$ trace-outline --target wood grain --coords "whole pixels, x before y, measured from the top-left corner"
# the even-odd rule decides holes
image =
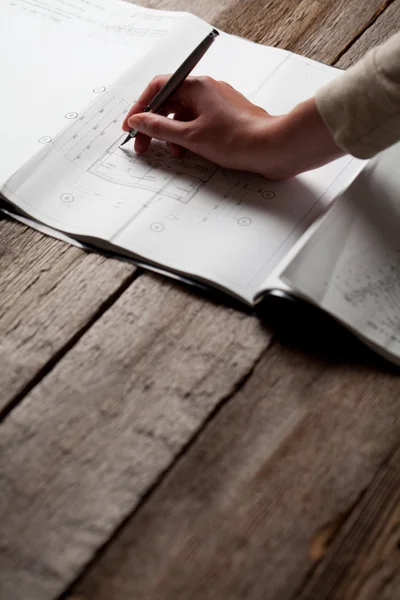
[[[23,226],[2,221],[0,235],[1,244],[0,285],[5,291],[0,308],[2,312],[0,354],[4,367],[4,378],[0,398],[0,411],[11,404],[38,378],[49,361],[70,344],[74,337],[93,317],[110,295],[126,284],[127,279],[133,272],[133,268],[97,257],[84,254],[79,250],[68,248],[60,242],[49,240],[37,233],[27,233]],[[204,0],[195,3],[191,0],[163,0],[162,8],[169,8],[193,10],[203,18],[215,18],[220,26],[266,42],[278,43],[276,36],[281,36],[296,49],[301,49],[301,45],[318,59],[328,62],[333,54],[337,54],[344,43],[349,43],[355,33],[376,9],[377,2],[345,3],[347,8],[351,5],[355,16],[351,19],[352,29],[335,28],[341,31],[339,39],[334,33],[335,16],[343,3],[300,3],[294,11],[292,2],[242,3],[231,10],[231,3],[220,3],[217,11],[215,3]],[[274,39],[260,38],[260,22],[274,28]],[[330,42],[314,50],[313,45],[316,32]],[[141,4],[154,6],[155,2],[150,0]],[[248,28],[243,32],[239,26]]]
[[[131,265],[88,253],[59,241],[45,236],[18,223],[2,218],[0,226],[0,359],[2,366],[0,401],[0,412],[5,409],[46,366],[62,348],[71,343],[92,319],[101,313],[110,297],[120,291],[132,281],[136,268]]]
[[[400,449],[396,450],[389,461],[381,467],[374,480],[353,511],[350,517],[329,549],[325,558],[301,593],[296,596],[296,600],[310,600],[316,598],[320,600],[390,600],[400,597]]]
[[[359,350],[347,340],[339,338],[336,348],[337,363],[332,361],[335,351],[321,350],[332,337],[324,331],[315,355],[306,355],[304,343],[312,320],[307,320],[299,337],[300,354],[277,344],[262,359],[244,387],[222,411],[140,510],[134,515],[68,596],[68,600],[110,600],[133,597],[137,600],[202,600],[226,598],[233,600],[280,599],[295,598],[305,579],[326,552],[374,476],[397,441],[400,421],[400,385],[397,375],[379,373],[368,361],[364,367],[351,366],[350,356]],[[392,568],[390,582],[381,587],[382,596],[361,596],[356,599],[395,598],[399,578]],[[309,598],[321,599],[317,585]],[[289,326],[289,339],[293,342],[294,335]],[[332,554],[331,567],[338,556]],[[340,355],[347,367],[340,366]]]
[[[216,2],[212,0],[141,0],[134,2],[131,0],[127,0],[140,5],[150,8],[165,10],[173,10],[189,12],[198,16],[211,24],[214,24],[219,15],[225,10],[229,10],[231,6],[235,4],[235,0],[220,0]]]
[[[269,337],[257,318],[188,295],[186,290],[147,275],[139,278],[83,337],[55,368],[8,416],[2,426],[0,442],[0,521],[2,525],[0,548],[0,600],[47,600],[59,594],[131,511],[219,404],[231,396],[269,343]]]
[[[335,65],[341,68],[347,68],[364,56],[367,51],[383,42],[387,39],[395,32],[400,29],[400,0],[394,0],[379,16],[376,20],[354,44],[349,49],[340,59]]]
[[[65,243],[46,237],[23,226],[3,218],[0,222],[0,359],[2,363],[2,383],[0,393],[0,415],[15,403],[63,353],[86,326],[101,313],[105,305],[132,280],[136,271],[135,267],[69,247]],[[206,19],[214,19],[232,0],[216,3],[206,0],[162,0],[156,2],[149,0],[138,3],[152,7],[159,3],[159,8],[191,11]]]
[[[398,439],[400,431],[399,376],[370,368],[305,355],[276,343],[261,360],[244,386],[222,410],[140,510],[132,518],[87,575],[70,594],[82,600],[116,600],[122,598],[161,600],[260,600],[286,600],[293,595],[316,560],[313,554],[315,535],[339,519],[352,507]]]
[[[291,0],[256,2],[249,0],[238,0],[235,6],[229,8],[219,16],[216,23],[221,29],[265,44],[278,46],[326,63],[333,63],[340,52],[351,43],[382,8],[383,0],[361,0],[357,2],[345,0],[302,0],[296,3]]]
[[[116,291],[134,271],[127,266],[96,257],[90,257],[75,249],[68,249],[60,242],[51,241],[36,233],[25,234],[26,228],[3,221],[1,225],[1,285],[5,290],[2,300],[4,317],[0,330],[3,335],[0,347],[0,356],[3,361],[5,374],[0,399],[0,410],[10,404],[41,372],[51,358],[70,342],[90,320],[108,296]],[[377,10],[379,2],[337,3],[332,2],[312,3],[302,1],[294,10],[292,2],[241,3],[231,10],[231,3],[220,3],[217,11],[215,3],[204,1],[195,3],[191,0],[163,0],[162,8],[170,8],[192,10],[204,18],[216,18],[220,26],[264,42],[280,43],[278,38],[286,39],[285,45],[299,51],[304,51],[327,63],[343,44],[348,43],[365,21]],[[338,14],[342,11],[342,21],[351,25],[337,27]],[[264,37],[260,33],[260,23],[269,24]],[[324,38],[324,44],[314,48],[319,36]],[[141,4],[154,6],[155,2],[150,0]],[[352,19],[345,18],[351,7]],[[19,301],[12,301],[15,293]],[[7,270],[3,263],[9,260]],[[274,37],[269,36],[272,27]]]
[[[221,405],[225,408],[160,487],[144,504],[75,592],[85,598],[114,600],[123,597],[161,599],[254,598],[283,599],[294,593],[316,560],[309,555],[315,533],[345,513],[367,485],[399,435],[398,379],[392,374],[311,357],[277,345],[268,357],[269,334],[258,320],[191,295],[176,286],[146,275],[137,279],[76,343],[4,421],[0,441],[0,517],[3,532],[0,542],[0,600],[51,600],[61,593],[129,515]],[[215,20],[239,35],[255,26],[254,37],[262,35],[260,23],[273,23],[272,41],[330,63],[378,11],[378,1],[299,3],[286,2],[241,3]],[[45,341],[50,345],[59,332],[60,348],[67,341],[99,290],[98,257],[70,249],[75,258],[76,278],[58,255],[44,287],[49,290],[55,281],[62,292],[47,293],[49,300],[33,315],[53,315],[57,326]],[[32,344],[26,356],[29,363],[41,350],[41,329],[33,327],[23,343]],[[25,308],[42,297],[33,276],[20,301]],[[75,290],[87,285],[91,281],[85,301],[74,303]],[[10,357],[20,337],[17,324],[8,349]],[[133,273],[116,273],[116,289]],[[40,241],[35,261],[48,261]],[[67,297],[74,306],[73,311],[60,308]],[[105,260],[104,277],[113,279]],[[94,265],[85,272],[83,257]],[[17,254],[14,240],[6,251]],[[39,363],[28,378],[42,368]]]

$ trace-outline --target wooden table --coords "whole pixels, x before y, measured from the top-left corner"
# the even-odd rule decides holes
[[[125,263],[81,251],[4,218],[0,223],[1,428],[0,443],[0,600],[258,600],[392,600],[400,596],[400,376],[337,327],[307,313],[300,318],[293,310],[267,310],[265,318],[247,315]],[[400,27],[400,1],[373,0],[224,0],[217,5],[211,0],[148,0],[147,5],[191,10],[221,28],[264,43],[277,45],[344,68]]]

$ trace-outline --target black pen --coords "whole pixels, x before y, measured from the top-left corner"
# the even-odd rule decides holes
[[[156,113],[160,111],[162,107],[165,103],[184,81],[206,52],[213,42],[220,33],[214,28],[206,37],[193,51],[189,56],[163,86],[146,107],[143,112],[152,112]],[[131,129],[128,135],[121,145],[120,148],[137,135],[138,131],[134,129]]]

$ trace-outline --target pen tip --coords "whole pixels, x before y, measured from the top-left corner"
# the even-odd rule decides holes
[[[219,31],[214,28],[215,29],[212,29],[211,34],[214,38],[215,37],[219,35]]]
[[[120,145],[119,147],[122,148],[122,146],[123,146],[131,139],[131,135],[129,133],[126,138],[124,140]]]

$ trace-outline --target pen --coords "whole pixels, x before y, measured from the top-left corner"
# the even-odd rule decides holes
[[[213,29],[194,50],[157,93],[144,110],[143,112],[152,112],[156,113],[160,111],[162,107],[165,103],[184,81],[206,52],[220,32],[215,29]],[[137,135],[138,131],[134,129],[131,129],[128,135],[122,143],[120,147],[126,144],[131,139]]]

